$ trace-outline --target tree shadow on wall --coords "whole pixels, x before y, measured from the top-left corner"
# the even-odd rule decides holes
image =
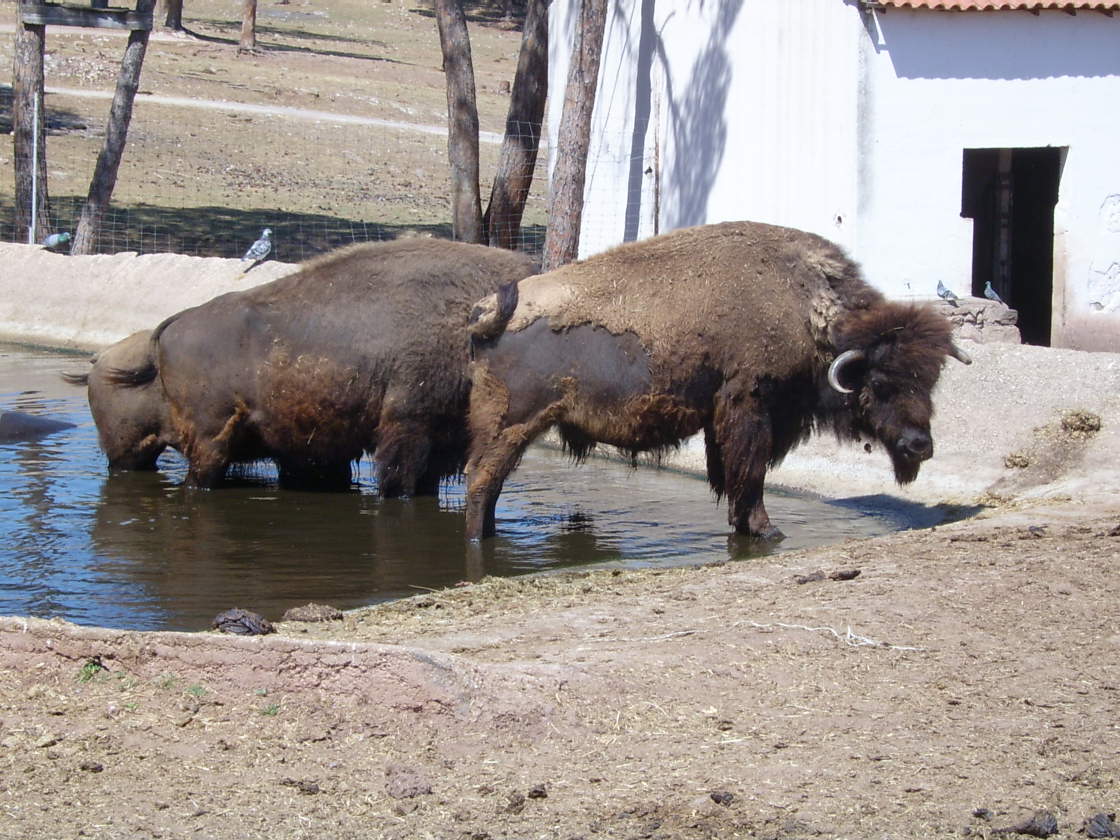
[[[673,79],[666,73],[668,125],[675,157],[663,183],[664,229],[669,230],[707,222],[707,203],[726,152],[727,132],[726,112],[732,73],[728,50],[728,36],[743,5],[743,0],[720,0],[707,42],[699,51],[687,86],[679,92],[673,89]],[[668,67],[663,44],[658,36],[656,50],[664,66]],[[702,7],[705,0],[697,0],[696,5]]]

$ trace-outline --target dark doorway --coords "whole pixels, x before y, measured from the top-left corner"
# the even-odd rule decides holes
[[[1064,150],[1056,147],[1038,148],[964,149],[961,216],[973,219],[972,295],[982,297],[988,283],[1007,304],[1018,312],[1019,326],[1024,343],[1049,346],[1051,334],[1053,280],[1053,240],[1054,214]]]

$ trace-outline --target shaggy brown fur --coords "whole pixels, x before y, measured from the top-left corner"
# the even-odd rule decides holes
[[[495,303],[480,308],[475,334],[498,337],[478,342],[471,405],[472,444],[468,464],[468,537],[493,534],[493,510],[504,479],[520,457],[520,447],[553,425],[577,456],[600,442],[632,452],[664,449],[701,430],[705,431],[709,478],[715,493],[728,496],[729,522],[737,531],[767,538],[780,535],[768,519],[762,499],[764,473],[816,428],[827,428],[846,438],[879,438],[890,452],[898,481],[911,481],[933,448],[929,438],[930,394],[946,355],[954,352],[948,322],[930,309],[892,303],[864,282],[856,265],[834,244],[806,232],[742,221],[687,229],[622,247],[520,283],[518,305],[507,321]],[[844,395],[829,387],[826,374],[833,358],[851,348],[865,355],[843,371],[855,393]]]
[[[178,445],[190,461],[189,481],[206,487],[219,483],[231,461],[273,458],[287,483],[348,485],[351,462],[366,452],[374,453],[382,495],[436,493],[440,480],[461,470],[465,456],[469,312],[474,301],[529,274],[533,267],[525,256],[502,250],[445,241],[416,239],[354,246],[307,263],[299,272],[243,292],[230,293],[168,319],[154,331],[149,363],[117,372],[116,381],[137,386],[158,376],[169,404]]]
[[[168,407],[159,381],[150,381],[131,388],[123,388],[116,382],[113,373],[122,368],[147,366],[152,331],[146,330],[135,333],[111,346],[89,360],[93,366],[88,373],[62,375],[67,382],[86,387],[90,409],[98,431],[99,441],[111,470],[155,470],[157,457],[168,447],[176,445]]]

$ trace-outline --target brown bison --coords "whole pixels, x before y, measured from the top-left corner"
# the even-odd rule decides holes
[[[87,397],[98,432],[100,445],[107,458],[111,470],[154,470],[160,454],[169,446],[175,446],[167,405],[159,380],[126,388],[114,383],[112,373],[117,370],[141,366],[147,363],[152,330],[146,330],[135,333],[100,352],[89,360],[93,366],[86,374],[63,373],[62,377],[69,383],[87,387]]]
[[[494,507],[504,481],[530,442],[554,426],[568,450],[580,459],[601,442],[631,454],[662,451],[704,430],[708,478],[717,497],[727,495],[729,524],[739,533],[774,539],[782,535],[770,522],[762,500],[765,473],[814,430],[830,429],[843,440],[878,439],[887,448],[899,483],[914,481],[921,463],[933,455],[931,393],[947,355],[968,361],[953,345],[949,321],[928,307],[888,301],[862,279],[858,268],[836,245],[809,233],[757,223],[738,222],[692,228],[628,245],[519,283],[519,300],[510,318],[494,300],[483,301],[476,322],[470,421],[472,439],[467,466],[467,537],[476,539],[494,534]]]
[[[298,272],[251,289],[227,294],[168,318],[153,331],[144,363],[118,369],[109,377],[116,386],[145,387],[158,380],[167,401],[173,442],[189,460],[188,483],[209,488],[221,482],[229,463],[265,458],[275,460],[283,483],[344,486],[351,482],[351,462],[372,452],[381,494],[391,496],[436,493],[441,479],[461,471],[465,458],[469,339],[467,328],[473,302],[532,273],[528,257],[508,251],[439,240],[411,239],[353,246],[307,263]]]

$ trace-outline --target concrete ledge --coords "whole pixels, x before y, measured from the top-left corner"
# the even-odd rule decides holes
[[[38,246],[0,243],[0,338],[9,341],[64,348],[98,350],[138,330],[153,328],[169,315],[204,302],[222,293],[249,288],[295,271],[298,265],[267,261],[244,273],[240,260],[164,254],[138,255],[131,251],[114,255],[70,256],[49,252]]]

